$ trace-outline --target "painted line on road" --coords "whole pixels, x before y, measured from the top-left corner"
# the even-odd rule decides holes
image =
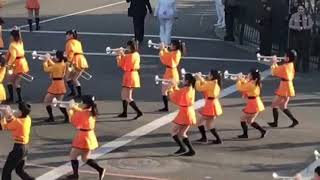
[[[65,18],[72,16],[81,14],[94,11],[105,8],[115,6],[121,4],[126,3],[126,1],[122,1],[114,3],[101,6],[94,8],[89,9],[76,12],[60,16],[40,21],[40,25],[41,24],[57,20]],[[17,26],[20,28],[28,27],[30,25],[23,25],[21,26]],[[35,25],[35,23],[32,24]]]
[[[78,32],[79,35],[83,35],[102,36],[110,36],[127,37],[134,37],[134,34],[126,33],[110,33],[92,32]],[[199,37],[181,36],[172,36],[172,38],[187,40],[194,40],[205,41],[224,42],[223,40],[215,38],[205,38]],[[22,30],[20,31],[26,33],[30,33],[49,34],[64,34],[65,36],[65,31],[36,31],[30,32],[26,30]],[[144,35],[145,37],[154,38],[158,38],[161,36],[157,35]],[[4,29],[1,31],[5,32],[9,32],[12,30],[8,29]]]
[[[103,145],[91,154],[91,158],[97,159],[109,153],[138,139],[139,138],[148,134],[165,125],[169,124],[172,120],[177,115],[177,111],[175,111],[153,121],[143,126],[112,141]],[[65,164],[60,166],[44,174],[37,178],[37,180],[47,180],[56,179],[72,171],[70,163]],[[232,85],[222,91],[220,97],[222,98],[231,94],[237,91],[236,89],[236,85]],[[194,107],[198,109],[204,105],[204,100],[203,99],[196,101]],[[261,73],[263,79],[269,76],[271,73],[270,69],[269,69]],[[81,162],[81,166],[84,164]]]

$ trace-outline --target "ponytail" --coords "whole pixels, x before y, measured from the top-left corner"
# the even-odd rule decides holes
[[[91,106],[91,115],[95,117],[97,117],[99,113],[98,110],[96,102],[95,104],[94,102]]]
[[[186,54],[186,50],[187,52],[185,43],[180,40],[173,40],[171,41],[172,45],[176,48],[172,50],[176,50],[174,51],[179,50],[181,52],[182,56],[185,56]]]
[[[210,72],[211,76],[212,76],[212,80],[217,80],[219,87],[222,88],[222,75],[221,71],[216,70],[212,69]]]

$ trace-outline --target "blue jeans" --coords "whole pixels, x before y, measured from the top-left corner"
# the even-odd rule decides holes
[[[160,26],[160,38],[161,42],[163,42],[167,45],[169,45],[171,42],[171,33],[174,19],[173,18],[169,19],[159,18]]]

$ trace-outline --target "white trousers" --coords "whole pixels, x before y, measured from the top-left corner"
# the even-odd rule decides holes
[[[170,19],[159,18],[160,26],[160,38],[161,42],[163,42],[167,45],[169,45],[171,42],[171,35],[174,18]]]
[[[220,26],[225,26],[225,13],[224,8],[225,8],[222,2],[222,0],[215,0],[215,5],[218,18],[217,24],[222,25]]]

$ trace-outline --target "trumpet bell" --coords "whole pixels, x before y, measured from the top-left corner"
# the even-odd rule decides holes
[[[272,176],[274,179],[278,178],[278,174],[274,172],[273,172]]]
[[[182,69],[180,70],[182,75],[185,76],[183,75],[187,74],[186,70],[184,68],[180,68]]]
[[[35,59],[36,59],[37,55],[38,55],[36,51],[33,51],[32,54],[32,58]]]
[[[149,40],[148,43],[148,47],[151,48],[153,43],[152,40]]]

